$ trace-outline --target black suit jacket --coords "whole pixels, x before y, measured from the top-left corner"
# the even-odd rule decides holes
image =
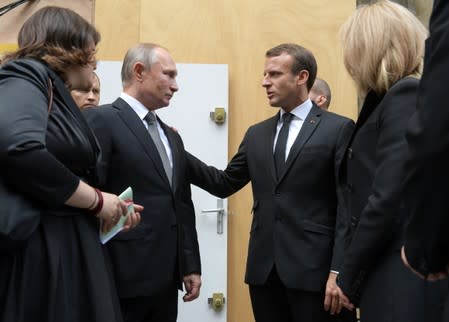
[[[393,85],[385,95],[379,96],[371,91],[367,96],[361,111],[343,163],[344,170],[340,172],[347,196],[348,212],[351,222],[352,239],[344,257],[344,263],[338,277],[338,284],[344,293],[354,301],[359,298],[364,281],[371,270],[389,253],[399,251],[402,241],[402,232],[406,218],[406,214],[401,206],[401,195],[404,172],[404,160],[407,154],[407,146],[405,138],[406,129],[410,115],[415,111],[417,90],[420,81],[414,78],[406,78]]]
[[[449,104],[447,100],[449,76],[449,2],[444,0],[435,0],[430,22],[430,36],[426,42],[426,46],[424,70],[418,94],[417,112],[412,117],[408,128],[407,137],[410,153],[406,168],[406,177],[404,194],[407,208],[411,215],[405,242],[405,252],[411,266],[423,275],[443,271],[449,263],[449,125]]]
[[[353,128],[353,122],[349,119],[320,109],[314,105],[306,119],[288,157],[285,172],[276,180],[273,152],[273,145],[279,114],[249,128],[237,152],[223,172],[207,166],[192,156],[188,157],[192,183],[220,197],[226,197],[238,190],[251,180],[254,202],[252,210],[253,218],[251,228],[245,282],[254,285],[259,285],[265,282],[274,264],[285,287],[311,291],[323,291],[330,269],[338,269],[342,258],[347,220],[340,208],[340,195],[337,191],[337,171],[343,156],[345,146]]]
[[[181,288],[181,276],[194,272],[201,272],[194,211],[189,184],[186,180],[186,157],[183,144],[179,135],[159,120],[169,141],[173,157],[173,183],[171,188],[156,147],[142,121],[126,102],[119,98],[110,105],[86,110],[85,114],[100,143],[102,149],[101,168],[104,181],[100,188],[106,191],[118,194],[130,185],[133,189],[135,202],[146,207],[141,214],[141,222],[135,229],[118,235],[108,243],[120,297],[130,297],[148,295],[176,281]]]

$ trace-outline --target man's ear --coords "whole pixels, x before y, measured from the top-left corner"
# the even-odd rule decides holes
[[[306,70],[301,70],[298,74],[297,86],[298,85],[303,85],[307,83],[309,76],[309,72]]]
[[[318,101],[317,105],[320,107],[322,107],[327,101],[327,100],[326,96],[322,95],[319,95],[317,101]]]
[[[145,67],[142,62],[137,62],[133,65],[133,69],[134,75],[135,77],[138,82],[142,82],[143,80],[143,75],[145,71]]]

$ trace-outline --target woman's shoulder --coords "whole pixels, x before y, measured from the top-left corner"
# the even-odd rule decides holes
[[[401,79],[391,86],[391,87],[387,93],[388,95],[388,93],[406,90],[417,90],[420,80],[415,77],[409,76]]]
[[[39,86],[46,87],[48,83],[48,79],[50,78],[50,70],[45,63],[35,59],[27,58],[21,58],[19,59],[11,60],[2,65],[0,69],[0,79],[9,78],[7,77],[21,78],[32,82]]]

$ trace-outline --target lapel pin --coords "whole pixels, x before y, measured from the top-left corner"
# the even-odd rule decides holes
[[[315,123],[315,120],[311,119],[313,120],[310,120],[310,123],[313,124]]]

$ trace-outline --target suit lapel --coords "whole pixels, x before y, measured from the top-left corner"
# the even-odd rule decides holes
[[[367,95],[364,102],[356,123],[354,133],[363,125],[378,105],[383,98],[383,94],[382,96],[377,95],[374,91],[370,91]]]
[[[169,185],[169,183],[160,157],[156,147],[142,121],[132,109],[125,101],[119,98],[111,105],[115,108],[120,109],[119,115],[124,123],[134,135],[141,145],[143,149],[154,164],[159,174],[164,181]]]
[[[274,140],[276,133],[277,126],[279,118],[280,112],[278,112],[275,116],[270,119],[267,125],[268,126],[267,130],[270,135],[268,135],[268,142],[262,146],[267,150],[264,154],[268,156],[267,163],[268,165],[269,163],[270,171],[271,173],[274,181],[277,181],[276,170],[274,160],[274,153],[273,149],[274,145]]]
[[[286,161],[286,165],[284,173],[280,176],[279,181],[280,182],[286,174],[298,156],[304,145],[310,137],[314,132],[320,122],[321,118],[322,111],[314,104],[311,110],[305,120],[298,135],[293,144],[290,150],[288,157]]]

